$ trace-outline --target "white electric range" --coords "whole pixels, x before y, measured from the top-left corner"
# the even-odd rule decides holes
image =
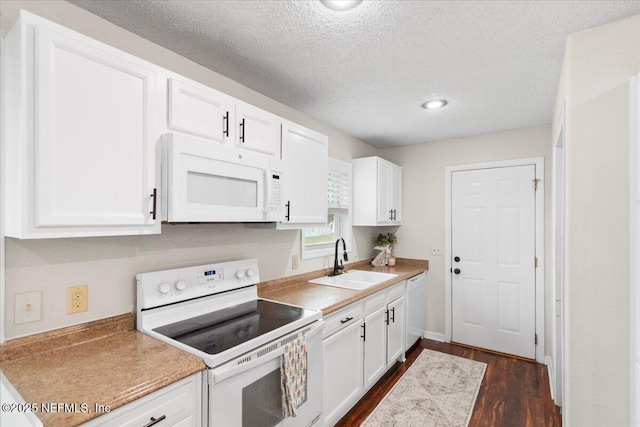
[[[275,426],[309,426],[319,422],[321,411],[322,375],[322,329],[321,312],[258,298],[256,285],[260,282],[257,259],[248,259],[138,274],[136,328],[142,332],[202,358],[207,367],[204,402],[206,426],[270,427]],[[301,336],[305,338],[307,350],[307,369],[306,400],[299,408],[295,417],[283,418],[281,410],[280,388],[281,382],[280,365],[286,344]]]

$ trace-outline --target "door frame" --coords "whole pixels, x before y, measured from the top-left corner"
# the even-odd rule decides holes
[[[553,277],[552,283],[553,289],[553,327],[552,331],[553,349],[553,358],[549,357],[548,366],[551,396],[556,405],[562,407],[564,400],[564,356],[565,352],[564,339],[565,335],[564,326],[566,275],[566,163],[566,100],[563,99],[553,140],[553,155],[552,222],[552,236],[553,246],[551,247],[553,260],[551,265]]]
[[[538,267],[536,271],[535,284],[536,288],[535,293],[535,312],[536,316],[535,327],[538,340],[535,351],[537,363],[544,363],[545,348],[544,319],[545,287],[544,275],[545,270],[544,255],[544,217],[545,181],[544,158],[539,157],[452,166],[445,167],[445,252],[444,256],[445,288],[445,342],[451,342],[452,336],[452,296],[451,273],[445,273],[452,268],[451,253],[452,228],[451,219],[452,210],[451,206],[452,196],[452,172],[530,165],[535,165],[535,179],[539,180],[537,191],[539,196],[535,201],[535,253],[538,260]]]
[[[639,214],[640,204],[640,74],[630,79],[630,162],[629,167],[630,183],[630,256],[629,260],[630,268],[630,334],[629,338],[630,342],[629,349],[630,405],[629,412],[630,426],[635,426],[640,419],[640,374],[637,365],[640,352],[640,222]]]

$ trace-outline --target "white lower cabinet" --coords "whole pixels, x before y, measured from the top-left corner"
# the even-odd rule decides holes
[[[322,415],[323,425],[329,426],[335,424],[357,401],[363,393],[363,357],[364,351],[362,315],[363,311],[363,303],[357,303],[333,315],[327,319],[324,332],[323,347],[323,408]]]
[[[401,357],[404,362],[404,355],[405,345],[404,341],[406,336],[405,329],[406,322],[405,315],[405,296],[400,296],[388,304],[387,309],[388,322],[387,335],[387,361],[389,368],[396,360],[400,360]]]
[[[365,301],[365,311],[366,315],[364,319],[365,331],[364,343],[365,349],[364,371],[365,389],[374,384],[387,370],[387,330],[386,319],[387,315],[386,306],[386,293],[382,291],[381,295],[376,294]]]
[[[331,426],[338,422],[396,361],[404,361],[405,320],[404,299],[406,280],[398,284],[374,294],[359,302],[353,304],[326,318],[326,325],[323,335],[323,426]]]
[[[115,410],[83,424],[84,427],[107,427],[111,426],[118,427],[138,427],[155,425],[165,427],[199,427],[203,424],[202,415],[202,373],[199,372],[161,389]]]

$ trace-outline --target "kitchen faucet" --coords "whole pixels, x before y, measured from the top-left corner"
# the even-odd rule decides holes
[[[334,265],[333,272],[329,275],[332,276],[343,274],[344,266],[342,260],[338,261],[338,250],[339,242],[342,241],[343,249],[343,258],[345,262],[349,260],[348,259],[346,248],[346,244],[343,238],[336,239],[335,249],[334,260]]]

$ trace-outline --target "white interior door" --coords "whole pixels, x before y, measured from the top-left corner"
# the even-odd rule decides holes
[[[452,292],[452,341],[531,359],[535,359],[535,306],[536,302],[535,281],[535,165],[517,166],[452,172],[451,218]]]

